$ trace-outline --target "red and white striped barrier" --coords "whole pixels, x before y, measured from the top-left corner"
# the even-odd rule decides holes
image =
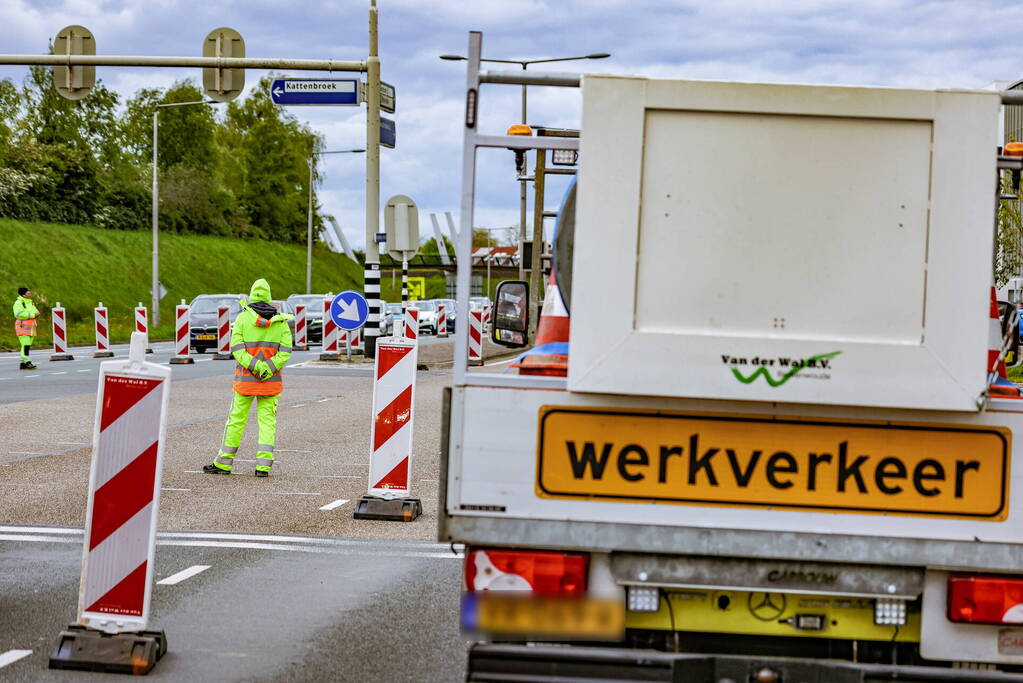
[[[443,338],[448,337],[446,309],[444,304],[437,304],[438,311],[437,314],[437,336]]]
[[[362,337],[362,328],[358,328],[350,333],[351,348],[353,353],[364,354],[364,347]]]
[[[233,359],[230,349],[231,331],[231,320],[230,307],[226,306],[218,306],[217,327],[217,353],[214,354],[213,359],[218,360],[229,360]]]
[[[132,335],[129,361],[110,361],[101,363],[88,493],[83,561],[78,609],[78,624],[109,633],[138,632],[146,629],[149,616],[162,461],[164,449],[171,369],[144,361],[145,336],[137,332]]]
[[[409,307],[405,309],[402,336],[403,338],[417,341],[419,334],[418,314],[419,310],[413,307]]]
[[[491,304],[485,302],[483,312],[483,328],[484,332],[488,332],[491,328]]]
[[[153,353],[153,351],[148,344],[148,312],[146,307],[140,301],[134,310],[135,324],[135,331],[140,332],[146,335],[146,354]]]
[[[376,349],[373,401],[373,421],[371,431],[371,449],[369,479],[369,495],[394,498],[409,495],[411,488],[411,459],[413,439],[413,413],[417,360],[417,344],[413,339],[394,338],[378,341]]]
[[[180,305],[176,306],[175,311],[176,328],[175,341],[176,354],[168,361],[172,364],[191,364],[195,361],[189,356],[190,340],[190,307],[186,304],[183,298]]]
[[[94,320],[96,344],[96,351],[92,357],[95,358],[106,358],[113,357],[114,353],[109,349],[109,334],[108,311],[100,301],[99,304],[94,310]]]
[[[482,365],[483,311],[469,311],[468,342],[468,361],[469,365]]]
[[[295,350],[305,351],[308,350],[307,319],[305,304],[296,304],[295,309],[295,333],[293,346]]]
[[[330,307],[334,296],[328,294],[323,302],[322,335],[322,352],[320,356],[320,360],[339,360],[339,342],[340,332],[330,315]]]
[[[48,360],[52,361],[68,361],[74,359],[72,355],[68,353],[65,310],[58,301],[55,307],[51,308],[53,340],[53,353]]]

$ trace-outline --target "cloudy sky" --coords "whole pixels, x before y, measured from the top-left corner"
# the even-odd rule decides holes
[[[468,30],[482,30],[485,58],[540,59],[609,52],[609,59],[552,65],[551,70],[634,74],[659,77],[938,88],[975,88],[990,82],[1023,78],[1023,50],[1018,34],[1023,25],[1023,3],[967,1],[769,0],[379,0],[382,77],[397,88],[397,149],[382,149],[381,201],[398,192],[412,197],[420,207],[423,237],[429,232],[429,212],[458,211],[460,180],[463,63],[438,60],[440,53],[465,54]],[[142,55],[199,55],[205,34],[224,25],[241,32],[250,57],[364,60],[367,53],[367,0],[0,0],[4,54],[44,54],[49,39],[67,24],[82,24],[95,34],[99,54]],[[364,163],[362,155],[334,155],[323,158],[324,182],[319,191],[324,212],[336,215],[354,245],[364,244]],[[518,190],[510,151],[482,151],[475,224],[494,228],[518,224]],[[290,111],[324,137],[328,150],[365,146],[365,107],[292,107]],[[577,90],[530,88],[528,120],[535,125],[576,127],[579,115]],[[125,99],[141,87],[164,87],[179,79],[199,78],[199,70],[101,68],[97,75]],[[519,118],[519,92],[515,86],[487,86],[483,93],[481,120],[485,130],[501,131]],[[0,66],[0,76],[22,82],[26,69]],[[246,87],[253,87],[264,72],[249,72]],[[547,201],[551,209],[558,204],[558,184]]]

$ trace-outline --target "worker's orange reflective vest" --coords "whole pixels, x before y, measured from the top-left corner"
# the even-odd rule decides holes
[[[35,318],[24,320],[15,320],[15,326],[16,336],[36,336],[37,330],[37,322]]]
[[[290,330],[286,321],[272,322],[250,312],[245,312],[236,319],[232,337],[231,351],[236,359],[235,376],[233,386],[234,391],[242,395],[259,396],[271,396],[280,394],[283,388],[282,368],[292,352]],[[254,341],[244,341],[247,329],[253,326],[258,330],[267,332],[252,336],[279,336],[281,341],[258,340]],[[260,360],[266,361],[273,373],[270,378],[261,381],[254,375],[256,362]],[[248,361],[246,365],[242,363],[238,356]],[[255,320],[249,323],[246,319],[255,316]],[[272,331],[268,330],[272,325],[276,328]],[[245,351],[238,355],[237,351]],[[246,353],[250,358],[245,358]],[[280,363],[280,368],[275,360]]]

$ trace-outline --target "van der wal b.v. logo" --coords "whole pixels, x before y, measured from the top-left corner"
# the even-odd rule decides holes
[[[843,351],[834,351],[803,358],[780,357],[772,358],[755,357],[751,359],[743,357],[737,357],[725,354],[721,355],[722,362],[729,367],[734,377],[743,384],[751,384],[761,376],[772,387],[780,387],[796,376],[808,379],[830,379],[831,360]],[[739,368],[744,366],[756,366],[755,370],[745,375]],[[772,370],[777,374],[772,376]]]

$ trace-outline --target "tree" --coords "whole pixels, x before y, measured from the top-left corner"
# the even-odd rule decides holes
[[[438,254],[440,253],[436,239],[437,238],[431,237],[422,244],[419,250],[419,254]],[[449,256],[453,257],[455,253],[455,247],[446,236],[442,236],[445,247]]]
[[[1003,287],[1012,277],[1018,277],[1023,267],[1023,220],[1021,220],[1021,209],[1019,200],[1000,200],[997,215],[997,244],[995,264],[995,276],[996,286]],[[1001,191],[1004,196],[1013,194],[1014,190],[1008,178],[1002,177]]]

